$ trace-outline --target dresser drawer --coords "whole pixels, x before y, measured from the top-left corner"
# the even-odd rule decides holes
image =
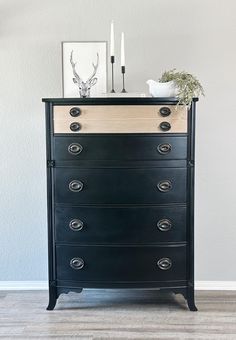
[[[186,201],[186,168],[144,168],[140,169],[120,168],[98,168],[93,169],[77,168],[55,168],[55,203],[80,204],[148,204],[183,203]]]
[[[171,117],[174,119],[178,119],[180,118],[184,120],[186,119],[187,107],[182,105],[116,105],[79,105],[75,106],[69,105],[64,105],[62,106],[54,106],[53,111],[53,116],[54,120],[66,120],[69,118],[78,118],[92,120],[114,120],[141,119],[146,118],[151,119]]]
[[[80,281],[156,281],[186,280],[186,246],[181,246],[157,247],[151,246],[118,247],[116,246],[111,247],[107,246],[56,246],[57,280]]]
[[[92,136],[80,135],[82,136],[61,137],[54,137],[54,159],[58,161],[89,160],[144,160],[187,159],[187,137],[177,136],[140,136],[120,135],[116,136],[108,135],[96,135]]]
[[[167,132],[180,133],[187,133],[187,110],[186,106],[170,106],[146,105],[141,106],[129,105],[122,105],[112,106],[108,105],[104,106],[100,105],[96,106],[82,106],[77,107],[67,106],[55,106],[53,115],[54,119],[54,133],[71,133],[75,134],[92,133],[161,133]]]
[[[151,244],[161,242],[182,242],[186,241],[186,207],[182,206],[164,207],[147,206],[135,207],[106,207],[102,206],[98,207],[70,207],[56,206],[55,211],[55,226],[56,242],[66,243],[87,244],[107,244],[111,243],[116,244]]]

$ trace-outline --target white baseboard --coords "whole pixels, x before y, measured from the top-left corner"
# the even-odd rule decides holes
[[[0,291],[7,290],[5,291],[20,290],[47,290],[48,288],[48,282],[46,281],[0,281]]]
[[[198,290],[236,290],[236,281],[196,281],[195,284],[195,289]]]
[[[48,282],[46,281],[0,281],[0,291],[7,290],[5,291],[20,290],[47,290],[48,288]],[[195,284],[195,289],[198,290],[236,290],[236,281],[196,281]]]

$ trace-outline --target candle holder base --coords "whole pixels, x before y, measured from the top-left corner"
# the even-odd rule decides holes
[[[127,93],[127,91],[125,89],[125,66],[121,66],[122,79],[123,83],[123,88],[121,92],[122,93]]]
[[[112,79],[112,88],[110,92],[111,93],[115,93],[114,86],[114,69],[115,57],[113,56],[111,56],[111,61],[112,71],[111,75]]]

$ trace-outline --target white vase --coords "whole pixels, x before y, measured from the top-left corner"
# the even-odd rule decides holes
[[[165,82],[166,83],[157,82],[153,80],[149,80],[146,82],[149,86],[149,93],[154,97],[174,97],[177,95],[178,91],[178,90],[173,81]]]

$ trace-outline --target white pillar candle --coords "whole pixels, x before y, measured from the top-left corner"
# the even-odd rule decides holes
[[[114,23],[112,20],[111,24],[110,39],[110,56],[114,56]]]
[[[124,32],[122,32],[121,37],[121,66],[125,66],[125,54],[124,39]]]

